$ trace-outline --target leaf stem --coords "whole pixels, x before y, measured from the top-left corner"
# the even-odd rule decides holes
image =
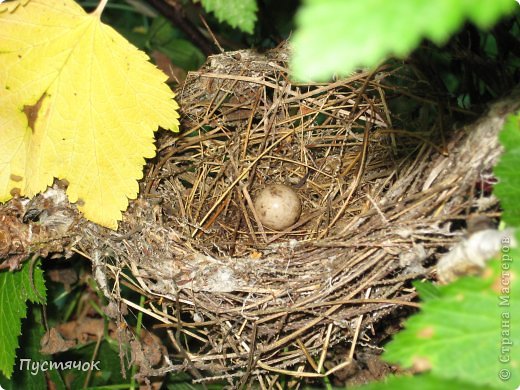
[[[98,5],[97,7],[93,13],[93,15],[100,17],[108,1],[109,0],[101,0]]]

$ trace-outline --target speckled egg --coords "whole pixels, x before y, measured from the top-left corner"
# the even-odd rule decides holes
[[[254,203],[255,209],[261,222],[264,226],[274,230],[284,230],[298,221],[301,213],[301,203],[300,199],[294,190],[288,186],[281,184],[271,184],[262,189],[257,195]]]

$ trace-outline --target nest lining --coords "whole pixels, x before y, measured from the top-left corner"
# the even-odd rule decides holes
[[[298,87],[291,89],[284,83],[273,91],[268,87],[244,81],[226,79],[213,82],[220,84],[218,91],[211,96],[206,107],[201,107],[193,98],[200,99],[200,95],[187,90],[180,94],[180,102],[191,111],[185,116],[198,123],[179,144],[176,149],[177,157],[168,157],[168,167],[163,167],[158,176],[166,177],[156,190],[164,200],[167,193],[171,206],[171,225],[181,227],[181,234],[195,238],[207,248],[214,246],[229,256],[243,256],[254,250],[263,248],[281,238],[308,241],[324,236],[324,231],[339,227],[335,224],[343,214],[354,215],[366,208],[366,199],[351,198],[356,174],[359,170],[360,149],[363,144],[364,127],[387,126],[381,119],[383,104],[379,96],[370,97],[374,87],[364,89],[364,101],[356,104],[356,86],[360,89],[369,73],[356,75],[333,88],[329,86],[314,89]],[[262,226],[254,212],[253,201],[259,188],[272,183],[285,184],[297,189],[303,203],[303,214],[298,223],[283,232],[271,231]],[[366,146],[364,168],[371,173],[358,184],[365,191],[376,197],[381,193],[395,167],[391,147],[386,141],[386,137],[373,131]],[[274,79],[269,85],[277,86],[285,76],[277,67],[267,66],[264,79]],[[226,122],[226,116],[237,111],[244,117],[242,122]],[[222,103],[227,100],[244,100],[249,99],[232,109]],[[218,126],[202,132],[200,124],[220,122]],[[307,94],[312,101],[296,99],[294,89],[299,94]],[[187,81],[188,86],[204,83],[191,80],[201,76],[193,75]],[[350,116],[348,109],[355,105],[359,112]],[[212,112],[217,119],[208,120],[207,112]],[[235,89],[233,96],[228,91],[232,85]]]
[[[479,130],[465,138],[461,133],[441,148],[425,136],[392,129],[392,115],[387,109],[385,78],[393,75],[395,70],[383,70],[375,74],[361,71],[344,80],[324,85],[291,83],[286,70],[287,51],[283,49],[261,55],[249,52],[228,53],[210,58],[204,69],[190,74],[178,97],[186,130],[178,136],[162,135],[159,156],[144,180],[144,195],[132,205],[117,233],[92,229],[89,247],[98,268],[118,282],[123,267],[128,267],[136,279],[127,281],[150,299],[149,312],[176,332],[168,335],[179,356],[165,369],[180,370],[191,369],[198,381],[227,378],[234,384],[253,378],[270,381],[279,373],[313,377],[323,375],[323,358],[333,345],[346,342],[350,347],[342,368],[353,358],[356,344],[376,346],[387,334],[375,330],[380,321],[400,307],[413,306],[414,290],[409,288],[409,280],[430,275],[438,254],[459,240],[463,232],[450,230],[450,220],[463,219],[471,212],[493,211],[497,201],[484,194],[475,195],[474,183],[495,161],[499,152],[495,132]],[[305,209],[299,222],[282,232],[270,231],[259,224],[252,209],[252,201],[263,184],[280,182],[295,186]],[[121,304],[117,283],[111,291],[105,282],[105,294]]]

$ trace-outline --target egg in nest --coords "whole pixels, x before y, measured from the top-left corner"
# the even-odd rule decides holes
[[[300,198],[293,189],[288,186],[281,184],[272,184],[263,188],[257,195],[254,203],[255,209],[262,225],[271,229],[279,231],[284,230],[298,221],[302,210]]]

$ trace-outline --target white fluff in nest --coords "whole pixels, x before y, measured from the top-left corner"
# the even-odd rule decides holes
[[[462,241],[440,259],[437,265],[437,272],[440,283],[448,283],[464,275],[470,275],[478,273],[484,269],[486,261],[494,257],[500,252],[503,247],[516,247],[517,243],[515,238],[513,229],[507,229],[500,231],[493,229],[487,229],[476,232],[468,238]]]

